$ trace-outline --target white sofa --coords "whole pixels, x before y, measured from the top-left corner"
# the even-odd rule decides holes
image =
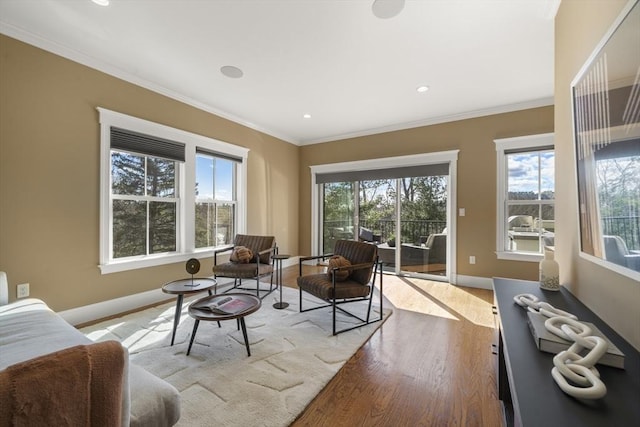
[[[0,371],[6,370],[10,366],[78,345],[94,344],[90,339],[65,321],[40,300],[31,298],[18,300],[0,307]],[[178,391],[170,384],[129,361],[128,354],[124,348],[124,374],[122,380],[122,399],[121,417],[123,426],[151,426],[158,427],[175,425],[180,416],[180,397]],[[0,277],[0,297],[6,294],[6,277]]]

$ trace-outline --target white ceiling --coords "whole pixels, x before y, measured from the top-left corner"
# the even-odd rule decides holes
[[[113,0],[108,7],[99,6],[88,0],[0,0],[0,29],[3,33],[298,145],[302,145],[550,104],[553,96],[553,19],[559,0],[407,0],[399,16],[383,20],[372,14],[372,0]],[[244,77],[232,79],[221,74],[220,68],[229,65],[241,68]],[[431,88],[421,95],[415,89],[424,84]]]

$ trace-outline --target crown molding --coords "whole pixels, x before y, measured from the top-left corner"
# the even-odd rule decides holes
[[[375,128],[354,132],[330,136],[330,137],[302,141],[299,145],[309,145],[378,134],[440,124],[450,122],[517,111],[554,105],[554,97],[548,97],[529,101],[476,110],[449,115],[423,119],[416,121]]]

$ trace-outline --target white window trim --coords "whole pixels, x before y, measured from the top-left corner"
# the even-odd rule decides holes
[[[506,151],[518,149],[528,149],[535,150],[542,147],[555,146],[554,141],[554,133],[541,134],[510,138],[496,139],[494,140],[496,152],[497,177],[496,210],[497,221],[496,234],[496,254],[498,259],[519,261],[538,262],[543,259],[543,254],[535,254],[527,252],[507,251],[504,250],[504,240],[506,235],[505,198],[507,187],[506,179],[508,170],[507,160],[505,154]]]
[[[311,180],[311,254],[318,255],[320,226],[322,219],[319,211],[321,195],[316,180],[316,175],[321,174],[339,172],[417,166],[430,164],[449,163],[448,207],[447,212],[447,233],[450,237],[447,241],[447,269],[448,275],[447,279],[451,284],[456,284],[456,238],[457,228],[456,217],[457,207],[456,203],[457,197],[457,161],[459,150],[448,151],[365,160],[336,163],[310,166]]]
[[[98,107],[100,126],[100,200],[99,267],[102,274],[106,274],[185,261],[195,255],[212,256],[211,248],[195,249],[195,192],[189,190],[195,188],[195,157],[197,147],[243,159],[236,168],[237,220],[236,231],[242,234],[246,229],[246,194],[248,149],[200,135]],[[180,201],[177,229],[177,252],[169,254],[157,254],[119,260],[111,260],[112,227],[110,209],[111,175],[110,166],[111,162],[110,131],[111,126],[185,143],[185,163],[178,166],[178,176]]]

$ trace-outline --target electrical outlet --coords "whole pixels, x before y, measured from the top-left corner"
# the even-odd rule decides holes
[[[476,264],[476,257],[474,256],[470,256],[469,259],[469,263],[472,264]]]
[[[29,296],[29,283],[23,283],[25,284],[21,284],[17,285],[17,298],[24,298]]]

